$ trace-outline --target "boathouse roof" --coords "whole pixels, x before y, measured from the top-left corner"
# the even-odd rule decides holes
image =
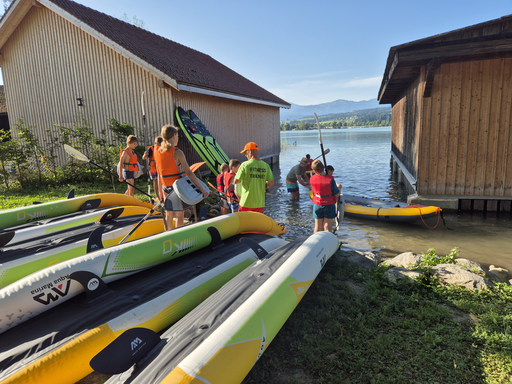
[[[399,45],[390,48],[383,78],[378,95],[379,104],[394,104],[413,81],[419,76],[421,66],[426,66],[427,74],[426,92],[427,96],[433,81],[429,79],[440,65],[446,63],[508,57],[512,57],[512,14],[497,19]]]
[[[115,49],[162,78],[168,86],[181,90],[281,107],[290,109],[290,104],[217,61],[210,56],[158,35],[72,1],[66,0],[35,0],[31,1],[15,0],[0,21],[0,48],[5,44],[18,25],[34,4],[47,7],[98,38]]]

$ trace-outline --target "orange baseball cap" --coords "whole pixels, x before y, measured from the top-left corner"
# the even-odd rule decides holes
[[[253,142],[250,142],[246,144],[244,148],[240,153],[244,153],[245,152],[248,150],[259,150],[259,149],[257,144]]]

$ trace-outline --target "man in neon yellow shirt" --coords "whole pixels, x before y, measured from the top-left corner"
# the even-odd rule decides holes
[[[254,211],[262,213],[265,205],[265,193],[268,188],[274,185],[274,177],[269,165],[265,162],[259,159],[258,154],[259,149],[256,143],[250,141],[240,153],[244,153],[247,157],[248,161],[242,163],[234,179],[234,184],[237,184],[237,190],[240,197],[240,202],[239,211]]]

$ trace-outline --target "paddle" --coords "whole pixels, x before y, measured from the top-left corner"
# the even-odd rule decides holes
[[[215,192],[222,198],[227,200],[230,197],[223,192],[217,190],[213,184],[212,185],[209,181],[207,182],[211,188],[213,192]],[[234,200],[238,202],[238,199],[235,197],[233,197]]]
[[[119,244],[123,244],[140,226],[144,223],[146,219],[152,215],[156,209],[157,209],[162,205],[165,200],[164,200],[157,202],[150,210],[137,224],[119,243]],[[165,223],[165,219],[164,217],[164,221]]]
[[[146,122],[146,117],[144,107],[144,92],[143,90],[141,97],[141,102],[143,118],[144,136],[144,143],[146,150],[148,147],[148,142],[147,140],[148,138]],[[150,195],[151,189],[151,184],[149,160],[148,156],[146,156],[146,170],[147,174],[148,192],[147,194]],[[157,193],[159,191],[155,191],[156,194]]]
[[[326,159],[325,156],[325,152],[323,146],[322,138],[321,133],[321,128],[319,123],[319,119],[316,113],[316,112],[314,113],[317,124],[318,129],[319,133],[319,141],[323,158],[324,162],[324,167],[328,166],[327,165]]]
[[[92,164],[115,177],[117,177],[117,175],[104,168],[90,160],[86,156],[76,149],[66,144],[64,144],[64,148],[67,153],[72,157],[80,161],[82,161],[87,162]],[[131,186],[151,199],[151,202],[155,202],[152,196],[146,193],[134,185],[130,183],[125,180],[123,180],[123,182]]]
[[[329,153],[330,151],[329,147],[328,149],[325,150],[322,154],[318,156],[314,159],[312,160],[315,160],[319,158],[321,156]],[[324,160],[325,162],[325,159]]]

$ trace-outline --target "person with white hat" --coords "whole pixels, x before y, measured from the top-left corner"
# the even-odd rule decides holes
[[[237,186],[237,191],[240,196],[239,207],[239,211],[254,211],[262,213],[265,205],[265,193],[268,188],[274,185],[274,177],[269,165],[264,161],[259,159],[258,153],[259,149],[257,144],[249,141],[241,152],[247,156],[248,161],[243,162],[240,166],[234,178],[234,182]]]
[[[299,163],[291,168],[286,178],[286,183],[287,189],[291,194],[291,202],[298,201],[300,200],[298,183],[311,190],[311,188],[308,184],[306,180],[306,170],[309,164],[308,158],[303,157]]]

